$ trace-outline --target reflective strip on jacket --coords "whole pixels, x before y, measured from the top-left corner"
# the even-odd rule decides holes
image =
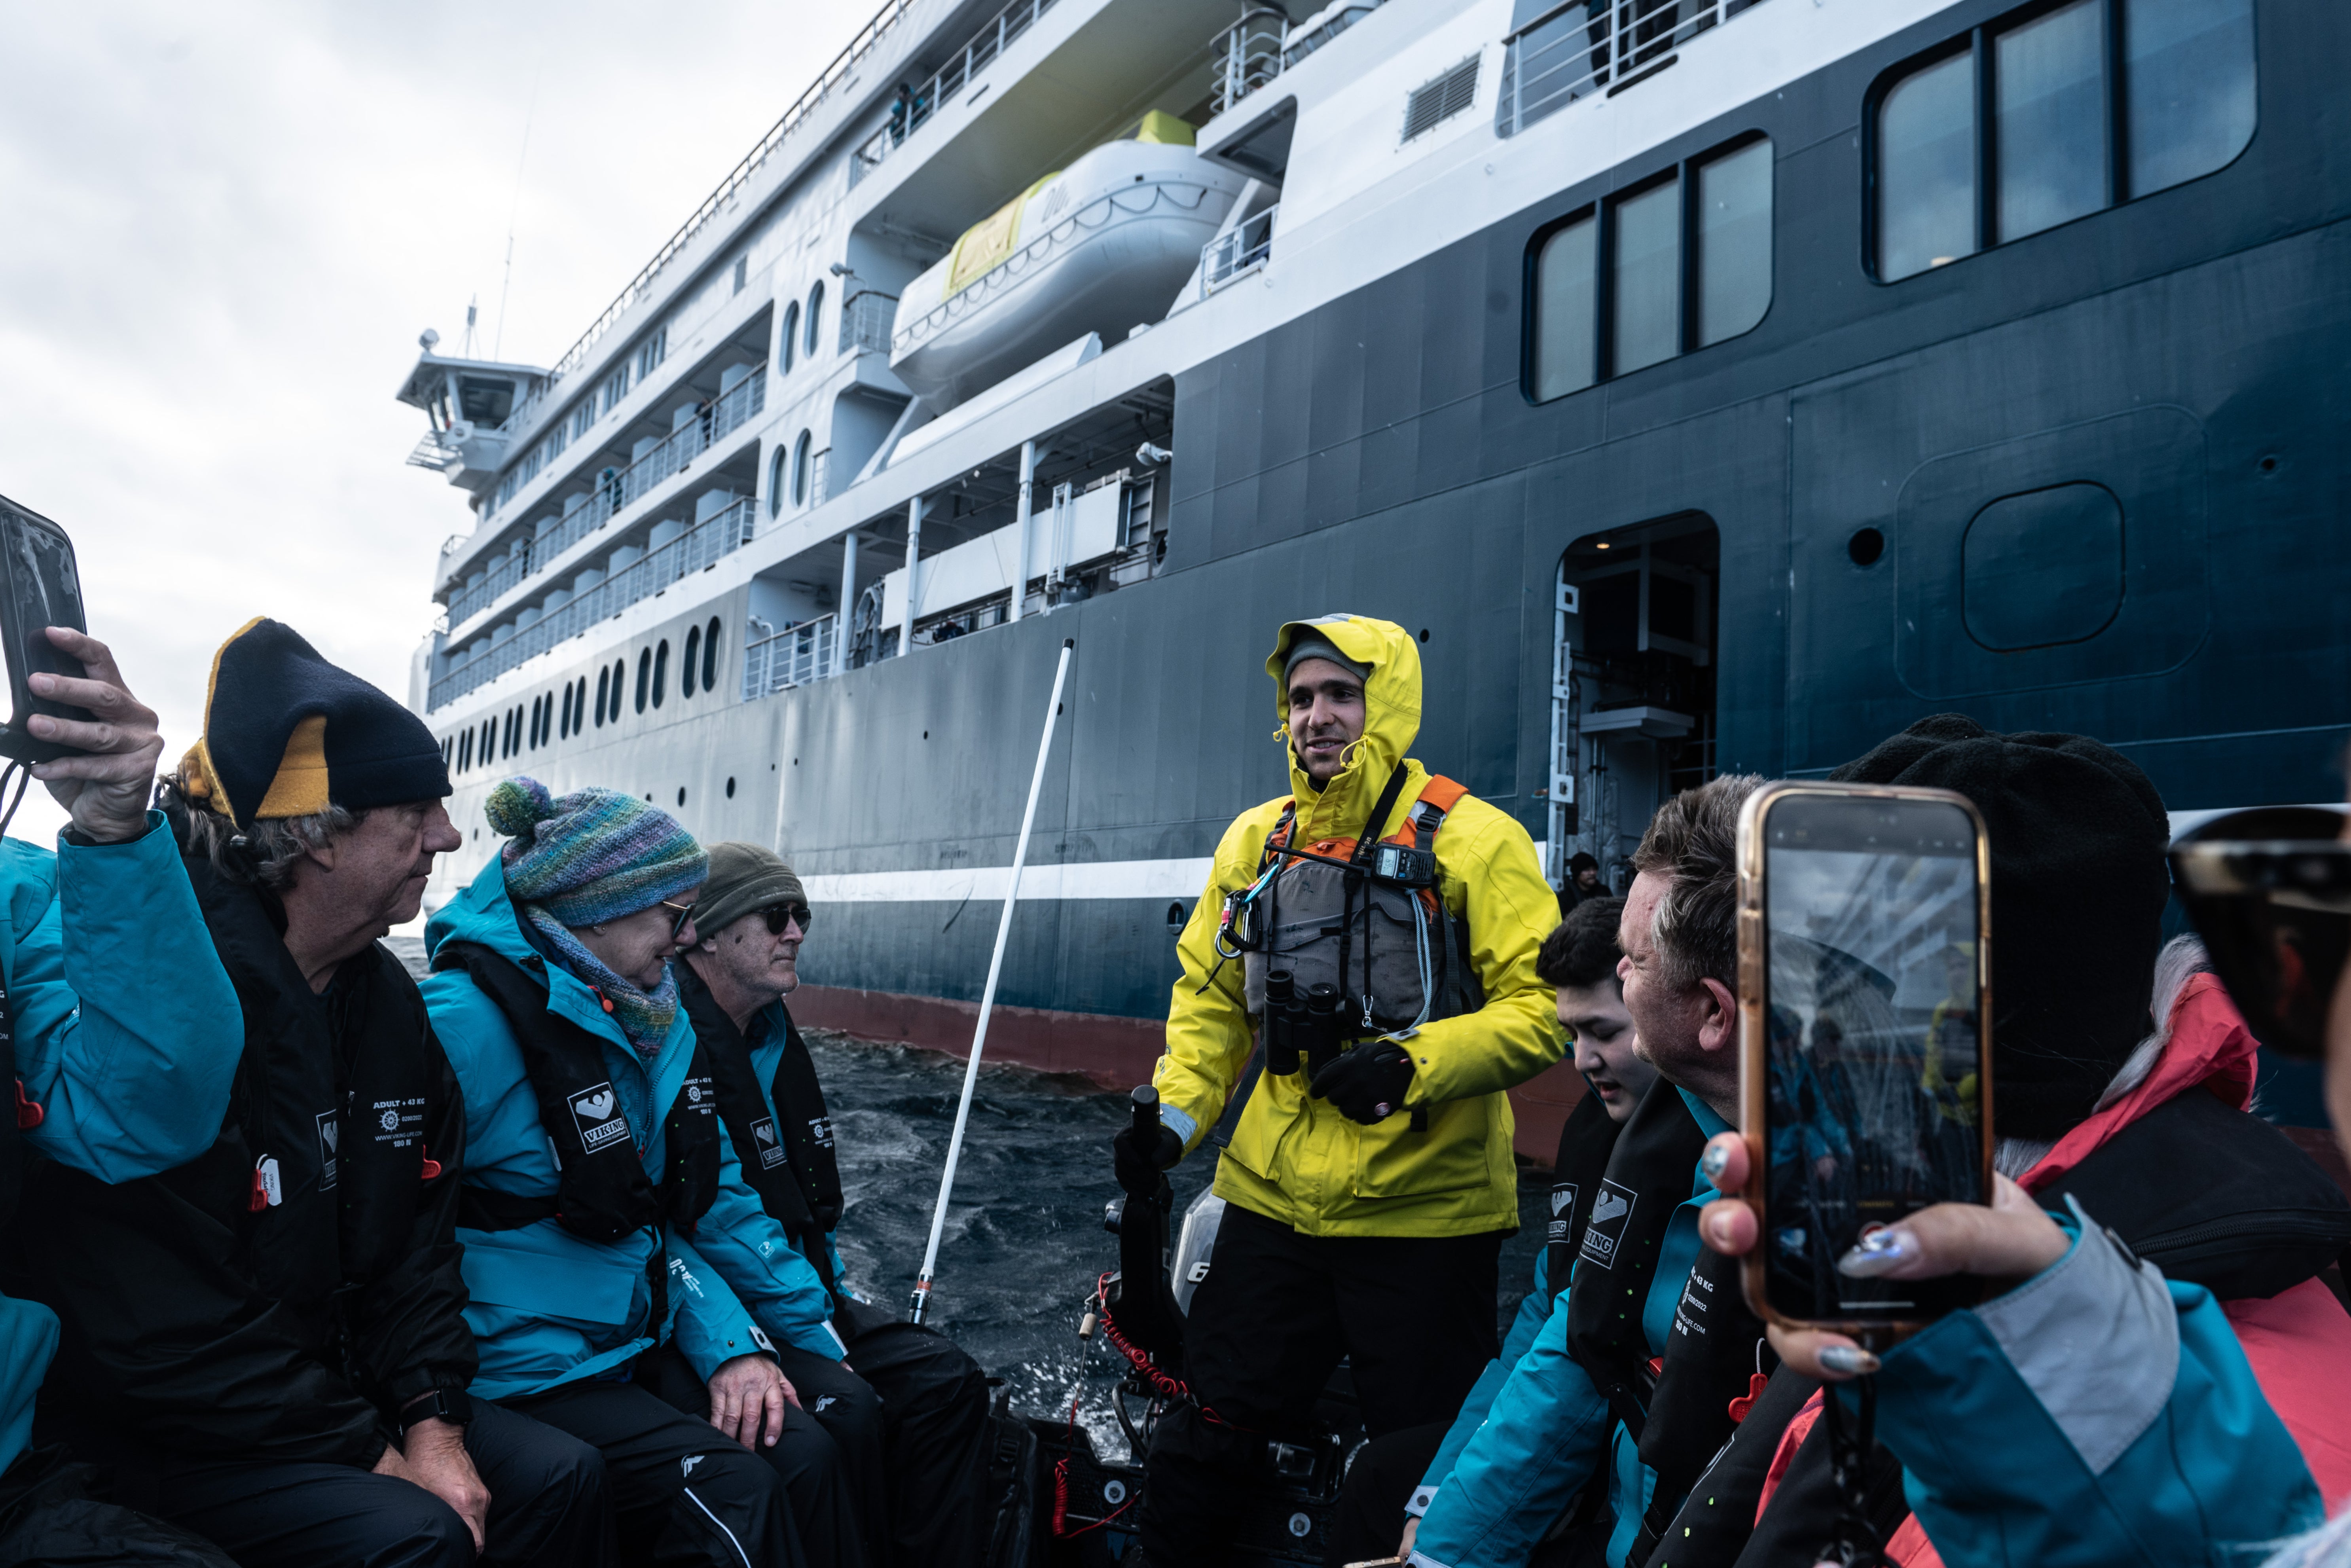
[[[5,892],[9,937],[0,955],[14,1029],[16,1073],[43,1119],[26,1133],[30,1152],[113,1184],[152,1176],[193,1160],[211,1145],[224,1119],[244,1043],[240,1004],[216,956],[169,827],[159,810],[148,812],[148,831],[135,841],[109,845],[74,845],[60,836],[55,854],[19,839],[0,840],[0,889]],[[58,1320],[41,1304],[0,1298],[0,1471],[14,1462],[28,1442],[35,1395],[57,1347]]]
[[[1304,1092],[1304,1075],[1261,1076],[1218,1166],[1214,1189],[1228,1200],[1311,1235],[1452,1236],[1516,1228],[1518,1215],[1509,1090],[1557,1061],[1565,1051],[1552,989],[1533,973],[1538,946],[1558,922],[1558,906],[1524,827],[1495,807],[1465,794],[1433,842],[1447,904],[1468,926],[1486,1005],[1477,1012],[1426,1024],[1409,1041],[1416,1071],[1404,1103],[1428,1111],[1428,1131],[1416,1133],[1405,1111],[1365,1127]],[[1317,624],[1314,632],[1370,669],[1365,731],[1341,773],[1318,793],[1288,748],[1293,795],[1247,810],[1222,835],[1207,884],[1177,944],[1183,974],[1173,988],[1165,1053],[1154,1074],[1166,1122],[1194,1148],[1222,1113],[1255,1044],[1238,959],[1219,964],[1215,948],[1226,895],[1257,880],[1265,840],[1290,797],[1299,802],[1295,843],[1362,837],[1366,817],[1399,761],[1408,778],[1379,838],[1398,831],[1429,775],[1404,755],[1419,730],[1421,673],[1416,643],[1394,623],[1357,617]],[[1276,670],[1277,716],[1287,716]]]
[[[653,1238],[648,1230],[611,1245],[592,1244],[548,1218],[517,1229],[486,1232],[460,1228],[470,1303],[465,1313],[479,1343],[481,1367],[473,1388],[489,1398],[518,1396],[618,1369],[654,1343],[666,1326],[650,1322]],[[676,1346],[704,1379],[728,1359],[765,1348],[762,1333],[836,1360],[844,1354],[820,1281],[747,1186],[722,1125],[720,1190],[686,1245],[674,1233],[664,1237]],[[503,1014],[461,969],[436,973],[423,987],[435,1029],[465,1093],[468,1186],[542,1197],[558,1191],[557,1171],[517,1043]],[[663,1123],[687,1071],[695,1039],[683,1008],[650,1064],[632,1049],[589,988],[557,966],[549,964],[549,1009],[599,1037],[611,1082],[649,1178],[658,1185],[666,1157]],[[506,892],[501,863],[494,858],[465,890],[427,923],[428,949],[451,940],[474,941],[517,961],[532,954]]]

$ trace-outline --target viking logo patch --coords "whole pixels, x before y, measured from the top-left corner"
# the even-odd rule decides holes
[[[778,1134],[772,1118],[763,1117],[752,1122],[750,1125],[760,1163],[763,1168],[773,1168],[785,1163],[787,1155],[780,1146]]]
[[[371,1129],[372,1141],[381,1147],[403,1148],[421,1138],[424,1103],[422,1097],[377,1101],[370,1103],[367,1115],[357,1124],[360,1129]]]
[[[616,1092],[608,1082],[572,1095],[569,1103],[585,1150],[591,1153],[617,1140],[626,1143],[630,1133],[624,1118],[618,1113]]]
[[[1550,1197],[1550,1217],[1546,1239],[1549,1243],[1562,1244],[1569,1240],[1568,1230],[1578,1189],[1574,1183],[1558,1183],[1552,1187]]]
[[[681,1109],[707,1115],[715,1109],[715,1093],[714,1080],[708,1075],[685,1079],[679,1099],[682,1103]]]
[[[830,1149],[834,1146],[833,1128],[828,1115],[810,1119],[809,1124],[814,1141],[819,1147]]]
[[[1612,1180],[1603,1180],[1581,1243],[1581,1255],[1601,1267],[1612,1268],[1637,1198],[1636,1193]]]

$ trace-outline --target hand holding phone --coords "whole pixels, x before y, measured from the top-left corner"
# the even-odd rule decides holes
[[[80,719],[35,713],[25,725],[35,737],[68,750],[32,766],[31,771],[70,814],[76,830],[99,842],[125,841],[147,831],[146,813],[163,746],[156,715],[128,691],[109,646],[81,631],[55,626],[44,629],[47,640],[87,672],[79,676],[36,672],[28,680],[33,694],[47,702],[89,714]]]
[[[2063,1258],[2069,1244],[2065,1232],[2013,1182],[1995,1175],[1992,1204],[1952,1203],[1928,1207],[1872,1236],[1886,1239],[1872,1249],[1877,1279],[1920,1280],[1963,1274],[1997,1281],[2028,1279]],[[1709,1143],[1704,1164],[1718,1191],[1729,1195],[1706,1205],[1699,1216],[1699,1233],[1708,1247],[1725,1256],[1744,1257],[1753,1250],[1761,1230],[1755,1212],[1740,1197],[1751,1175],[1747,1144],[1740,1134],[1723,1134]],[[1849,1336],[1834,1331],[1766,1325],[1773,1352],[1802,1375],[1825,1381],[1843,1381],[1877,1370],[1877,1358]]]
[[[1744,1290],[1756,1315],[1785,1330],[1827,1330],[1877,1349],[1982,1296],[1979,1282],[1947,1271],[1921,1275],[1881,1268],[1890,1228],[1938,1204],[1986,1205],[1992,1197],[1989,959],[1989,849],[1973,804],[1949,790],[1785,782],[1756,791],[1740,818],[1739,936],[1744,1188],[1761,1239],[1745,1250]]]

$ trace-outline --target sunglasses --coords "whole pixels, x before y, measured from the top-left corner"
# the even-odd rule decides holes
[[[691,904],[682,904],[674,901],[665,899],[658,901],[658,906],[677,912],[670,935],[670,940],[674,943],[679,940],[684,930],[692,919],[695,906]]]
[[[2210,956],[2213,967],[2260,1043],[2283,1056],[2314,1061],[2325,1057],[2327,1015],[2351,951],[2351,845],[2336,841],[2345,818],[2335,810],[2312,807],[2270,807],[2229,813],[2185,835],[2170,854],[2176,890]]]
[[[769,905],[759,911],[771,936],[782,934],[789,923],[797,922],[803,934],[810,928],[812,912],[806,904],[779,904]]]

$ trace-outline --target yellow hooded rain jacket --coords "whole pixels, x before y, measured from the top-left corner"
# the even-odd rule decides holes
[[[1557,904],[1526,830],[1499,809],[1465,794],[1433,840],[1445,902],[1466,923],[1486,1003],[1477,1013],[1429,1022],[1406,1042],[1416,1061],[1406,1107],[1428,1107],[1428,1130],[1416,1134],[1405,1110],[1366,1127],[1305,1092],[1307,1075],[1261,1076],[1217,1168],[1214,1190],[1231,1202],[1313,1236],[1452,1236],[1515,1228],[1518,1218],[1509,1090],[1561,1059],[1565,1047],[1555,1016],[1555,992],[1535,976],[1537,948],[1557,921]],[[1366,817],[1400,759],[1409,776],[1377,838],[1398,831],[1429,775],[1403,754],[1416,737],[1422,707],[1421,669],[1415,640],[1395,623],[1352,615],[1284,624],[1269,666],[1285,726],[1284,658],[1301,634],[1319,635],[1369,669],[1366,728],[1340,774],[1319,794],[1290,753],[1292,793],[1245,811],[1222,836],[1207,884],[1178,942],[1183,975],[1174,988],[1164,1054],[1153,1076],[1170,1125],[1194,1148],[1220,1116],[1253,1051],[1256,1022],[1246,1010],[1242,962],[1219,964],[1215,946],[1226,896],[1257,879],[1265,840],[1292,797],[1300,803],[1294,843],[1364,837]]]

